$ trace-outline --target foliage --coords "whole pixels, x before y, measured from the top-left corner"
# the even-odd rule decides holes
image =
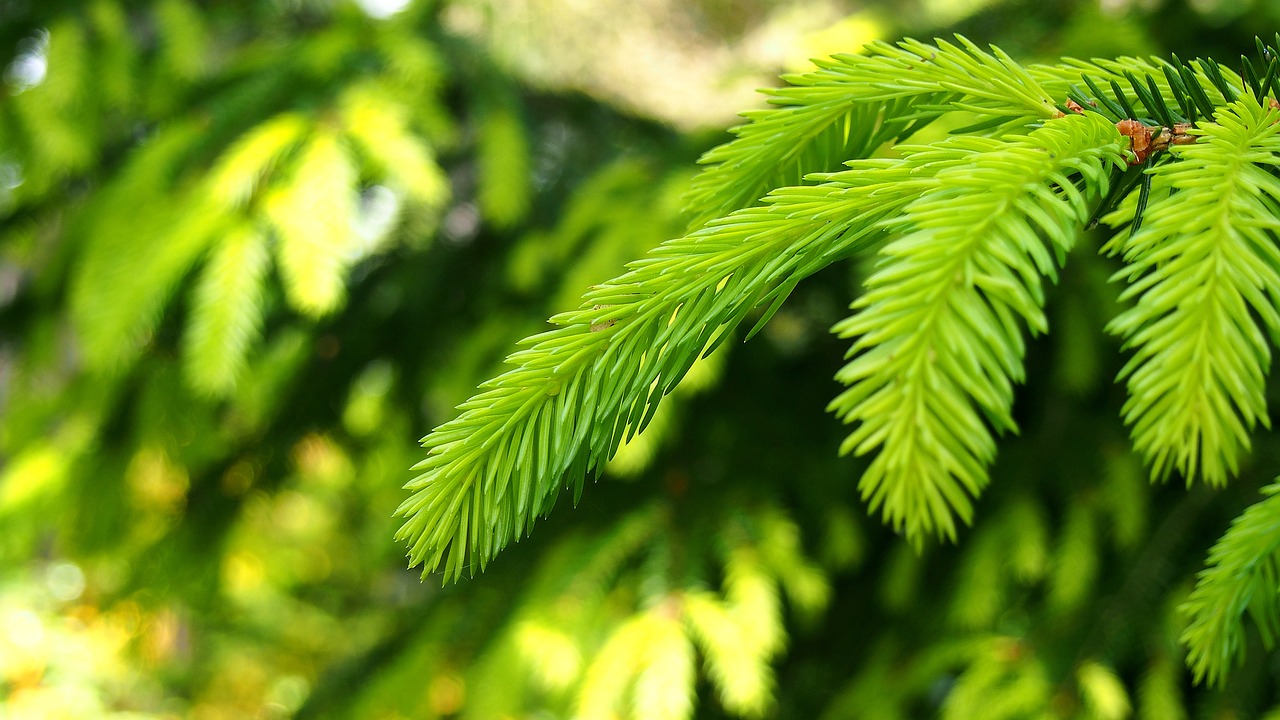
[[[1277,516],[1276,485],[1264,489],[1267,498],[1250,507],[1235,520],[1230,528],[1209,554],[1209,567],[1201,573],[1196,589],[1182,609],[1191,621],[1182,638],[1189,648],[1188,660],[1198,680],[1207,678],[1210,683],[1221,681],[1233,665],[1242,662],[1245,648],[1242,619],[1246,610],[1253,617],[1268,650],[1274,646],[1280,623],[1276,601],[1277,584],[1277,562],[1280,558],[1280,535],[1275,531],[1280,521]]]
[[[423,439],[428,453],[399,512],[409,517],[399,536],[410,544],[410,560],[456,580],[465,568],[482,569],[509,542],[526,534],[567,485],[579,502],[586,477],[650,419],[693,361],[716,345],[754,309],[763,309],[748,338],[766,323],[799,282],[828,264],[878,246],[879,261],[850,317],[833,327],[839,336],[856,340],[838,379],[850,387],[830,407],[856,428],[841,447],[860,455],[878,451],[859,482],[863,498],[913,543],[929,532],[956,538],[955,516],[968,523],[995,456],[994,431],[1013,431],[1013,384],[1024,380],[1024,329],[1047,331],[1041,276],[1053,278],[1104,197],[1122,205],[1105,220],[1122,231],[1106,246],[1128,263],[1115,275],[1130,282],[1120,299],[1138,301],[1109,326],[1138,349],[1119,376],[1129,379],[1125,418],[1157,478],[1176,468],[1187,478],[1223,483],[1265,408],[1262,386],[1271,356],[1262,331],[1252,325],[1251,310],[1276,331],[1274,298],[1280,290],[1274,246],[1276,182],[1266,169],[1275,163],[1277,50],[1259,44],[1263,70],[1230,77],[1214,62],[1149,64],[1145,81],[1126,69],[1127,89],[1111,78],[1112,98],[1100,92],[1091,66],[1069,63],[1037,73],[1049,87],[1073,77],[1098,94],[1089,98],[1072,82],[1070,113],[1056,108],[1055,93],[997,49],[990,55],[961,37],[961,43],[875,45],[866,56],[838,57],[811,75],[794,77],[776,109],[755,114],[735,141],[703,157],[712,166],[695,185],[690,201],[696,218],[742,205],[743,190],[803,179],[816,183],[771,190],[757,207],[744,207],[659,246],[620,277],[589,290],[579,311],[553,316],[554,329],[528,339],[508,363],[516,366],[459,407],[461,414]],[[934,144],[898,146],[896,158],[860,159],[882,143],[950,113],[963,113],[979,121]],[[1128,701],[1110,673],[1086,664],[1079,679],[1086,704],[1104,717],[1128,715]],[[1222,672],[1221,654],[1203,655],[1207,643],[1190,632],[1198,675]],[[1129,165],[1145,163],[1141,188],[1111,193]],[[1270,582],[1256,606],[1275,607],[1279,590]],[[843,172],[819,174],[835,157],[850,157]],[[1076,98],[1119,114],[1118,122],[1087,109]],[[1150,168],[1156,151],[1168,147],[1174,160]],[[1269,638],[1272,611],[1261,616]],[[1213,611],[1201,601],[1200,622]],[[1099,62],[1098,75],[1117,74]]]
[[[23,717],[1141,717],[1258,716],[1275,707],[1275,492],[1239,513],[1275,469],[1266,411],[1276,310],[1274,49],[1235,72],[1213,62],[1131,58],[1027,64],[965,40],[873,44],[793,74],[691,175],[688,162],[710,143],[616,111],[606,101],[529,86],[461,32],[481,4],[116,2],[8,4],[0,36],[8,57],[0,108],[0,715]],[[1006,47],[1123,41],[1144,52],[1161,34],[1090,4],[1045,6],[1046,35],[1008,34]],[[446,581],[421,583],[392,537],[397,506],[411,554]],[[415,428],[435,426],[407,501],[399,488],[416,459]],[[1010,21],[972,9],[972,37]],[[695,9],[720,23],[728,6],[704,0]],[[576,511],[547,512],[572,487]],[[885,522],[866,521],[859,494]],[[1189,488],[1148,483],[1178,475]],[[528,336],[504,368],[503,350]]]

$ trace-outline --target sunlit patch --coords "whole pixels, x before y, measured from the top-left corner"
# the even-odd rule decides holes
[[[19,609],[8,614],[4,619],[2,628],[6,642],[20,649],[32,649],[38,646],[45,640],[46,632],[44,624],[36,613],[28,609]]]
[[[404,10],[409,5],[412,0],[356,0],[357,3],[366,14],[376,19],[386,19]]]
[[[310,685],[306,679],[297,675],[285,675],[274,682],[268,693],[268,708],[290,714],[296,712],[303,704],[310,693],[311,689]]]
[[[388,237],[400,215],[401,201],[398,193],[383,185],[374,185],[362,191],[357,204],[357,211],[353,220],[354,232],[364,243],[355,249],[356,260],[370,255],[377,251]]]
[[[83,594],[86,584],[84,573],[76,564],[69,562],[58,562],[50,565],[46,572],[46,583],[51,594],[56,599],[63,602],[69,602],[77,599]]]
[[[231,466],[223,475],[221,479],[221,488],[226,494],[234,496],[243,494],[253,485],[259,470],[254,464],[248,461],[242,460]]]
[[[456,713],[462,708],[465,701],[466,693],[465,683],[462,677],[453,673],[437,675],[431,681],[427,689],[428,703],[433,712],[440,715],[450,715]]]
[[[480,213],[473,203],[462,203],[449,210],[445,217],[443,228],[446,240],[451,244],[461,246],[469,244],[475,237],[479,230],[480,224]]]
[[[126,480],[134,503],[141,509],[162,514],[175,514],[181,512],[185,505],[189,482],[185,468],[172,462],[164,451],[156,448],[144,448],[135,455],[126,472]]]
[[[299,474],[303,480],[314,482],[324,485],[343,484],[349,480],[353,472],[350,460],[344,451],[327,436],[316,434],[310,434],[293,446],[292,457]]]
[[[35,36],[27,38],[19,43],[17,55],[4,71],[4,80],[13,90],[15,94],[39,85],[45,80],[48,70],[48,58],[49,34],[47,30],[40,30]]]
[[[256,555],[242,550],[229,556],[223,561],[222,572],[223,580],[232,594],[242,594],[252,592],[262,586],[266,573],[261,559]]]

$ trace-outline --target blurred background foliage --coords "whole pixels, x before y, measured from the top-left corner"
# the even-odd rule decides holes
[[[444,588],[405,569],[392,518],[422,436],[496,369],[512,343],[685,224],[681,203],[697,158],[779,73],[878,38],[962,32],[1024,60],[1173,52],[1232,60],[1280,23],[1278,5],[1260,0],[642,0],[270,0],[0,0],[0,718],[718,718],[1280,718],[1277,659],[1255,649],[1223,690],[1194,688],[1183,665],[1177,613],[1208,548],[1280,464],[1280,442],[1261,436],[1241,479],[1221,491],[1149,485],[1118,418],[1117,347],[1101,330],[1117,303],[1092,237],[1061,281],[1052,337],[1034,342],[1018,410],[1023,436],[1007,440],[974,526],[957,544],[914,551],[866,516],[856,499],[857,462],[836,457],[842,428],[823,412],[845,347],[828,335],[865,270],[836,268],[805,282],[755,342],[729,345],[699,365],[646,433],[625,446],[576,511],[557,513],[475,579]]]

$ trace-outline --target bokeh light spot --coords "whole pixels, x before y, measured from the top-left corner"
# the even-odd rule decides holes
[[[84,573],[76,564],[68,562],[57,562],[49,566],[46,575],[46,583],[52,596],[61,602],[68,602],[78,599],[83,593],[86,585]]]

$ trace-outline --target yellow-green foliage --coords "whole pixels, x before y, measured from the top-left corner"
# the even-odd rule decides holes
[[[1028,337],[1048,332],[1046,279],[1055,284],[1084,231],[1100,217],[1118,231],[1103,250],[1122,260],[1120,301],[1132,303],[1107,325],[1133,353],[1120,375],[1129,393],[1122,415],[1155,478],[1174,471],[1218,485],[1237,472],[1255,425],[1267,423],[1264,381],[1270,365],[1269,334],[1280,332],[1280,255],[1274,250],[1280,187],[1276,179],[1278,51],[1259,42],[1262,71],[1246,63],[1238,76],[1210,61],[1106,60],[1025,68],[994,47],[988,52],[960,37],[959,42],[873,44],[861,55],[838,55],[768,94],[775,107],[750,114],[734,140],[709,152],[685,204],[690,229],[628,265],[625,274],[587,290],[578,309],[551,317],[552,329],[527,338],[500,373],[422,441],[427,451],[400,511],[411,564],[444,570],[445,581],[483,569],[505,545],[524,536],[567,488],[580,500],[587,480],[652,422],[668,427],[658,408],[694,365],[750,317],[749,339],[768,321],[802,280],[839,259],[875,254],[875,267],[835,333],[854,342],[836,378],[848,387],[829,407],[852,428],[841,451],[869,458],[857,486],[872,510],[919,548],[928,535],[956,540],[991,478],[999,433],[1017,434],[1013,388],[1024,381]],[[1125,549],[1140,540],[1146,498],[1124,453],[1111,453],[1111,488],[1072,495],[1051,541],[1045,509],[1029,498],[973,537],[950,612],[955,626],[978,629],[997,625],[1013,588],[1043,582],[1047,608],[1060,619],[1079,614],[1093,598],[1108,540]],[[726,590],[732,610],[693,594],[690,616],[730,710],[760,713],[763,684],[735,662],[723,637],[734,613],[771,617],[776,598],[752,568],[768,563],[800,605],[821,606],[825,587],[808,572],[741,551],[728,557]],[[1052,690],[1046,669],[1038,663],[978,663],[966,669],[948,699],[947,714],[971,718],[981,697],[988,717],[1021,717],[1043,711]],[[1086,715],[1123,718],[1132,711],[1126,689],[1107,666],[1089,660],[1075,671]],[[611,712],[624,675],[640,674],[639,619],[631,619],[609,644],[609,689],[586,694],[590,713]],[[914,596],[920,577],[905,560],[887,575],[885,601],[891,607]],[[1190,633],[1198,675],[1220,670],[1239,642],[1206,655],[1209,631]],[[971,123],[942,138],[908,145],[902,141],[937,119]],[[1277,590],[1270,586],[1253,606],[1269,642]],[[761,624],[756,654],[776,651],[771,626]],[[518,212],[483,200],[499,221]],[[779,531],[773,547],[796,546],[792,533]],[[495,155],[482,156],[482,171],[495,176]],[[1082,376],[1070,382],[1078,393],[1091,382]]]
[[[44,79],[6,73],[0,117],[0,714],[470,718],[915,717],[1077,719],[1255,717],[1279,701],[1269,649],[1280,634],[1276,485],[1229,526],[1196,584],[1199,555],[1246,501],[1275,447],[1264,439],[1271,344],[1279,329],[1277,49],[1236,74],[1209,62],[1127,58],[1030,66],[965,40],[876,44],[788,78],[689,182],[690,138],[503,76],[468,38],[494,3],[414,2],[383,18],[374,3],[92,2],[5,5],[31,26],[0,34],[49,63]],[[443,573],[443,588],[406,573],[386,525],[399,505],[412,563]],[[436,423],[406,500],[399,489],[421,424]],[[1176,143],[1139,158],[1132,122]],[[465,399],[519,335],[531,335],[473,398]],[[104,671],[102,658],[127,657],[150,675]],[[570,487],[579,511],[544,519]],[[1193,489],[1147,482],[1175,474]],[[1237,491],[1210,489],[1240,473]]]
[[[382,182],[396,194],[398,205],[439,211],[450,193],[427,136],[408,119],[432,102],[431,59],[401,67],[386,61],[358,81],[334,86],[318,107],[311,103],[240,119],[241,126],[229,131],[207,116],[159,125],[127,159],[126,168],[104,188],[78,225],[85,248],[74,272],[73,313],[89,365],[112,372],[129,367],[150,341],[181,279],[194,269],[200,278],[189,299],[192,311],[185,335],[186,368],[192,387],[214,395],[227,396],[254,351],[271,294],[271,268],[277,270],[286,302],[296,312],[314,319],[330,314],[344,302],[349,271],[357,263],[386,248],[385,234],[374,237],[361,230],[361,191]],[[38,160],[23,168],[38,189],[61,173],[83,171],[91,162],[93,129],[74,126],[77,110],[90,100],[86,64],[98,61],[81,25],[68,20],[49,31],[48,61],[59,71],[24,95],[13,111],[52,113],[48,118],[29,116],[32,139],[43,143]],[[208,71],[202,17],[183,0],[166,0],[155,8],[157,26],[165,30],[159,51],[167,82],[190,83]],[[275,71],[308,73],[334,60],[333,54],[359,50],[338,34],[318,37]],[[113,3],[95,3],[93,33],[127,33]],[[131,104],[136,91],[108,71],[106,93],[91,95],[96,102]],[[428,95],[389,95],[404,74],[415,79]],[[99,49],[118,55],[132,46],[121,36]],[[131,66],[131,57],[111,55],[107,69]],[[398,50],[414,50],[413,42],[393,36]],[[250,102],[230,91],[233,102]],[[397,63],[415,55],[405,51]]]
[[[1128,383],[1130,399],[1123,412],[1133,429],[1135,447],[1147,457],[1153,475],[1163,478],[1175,470],[1189,479],[1199,475],[1212,484],[1221,484],[1238,471],[1240,456],[1250,448],[1249,434],[1258,423],[1269,427],[1264,390],[1272,354],[1267,336],[1280,332],[1275,290],[1280,284],[1280,255],[1273,241],[1280,222],[1274,211],[1280,198],[1280,183],[1269,170],[1278,164],[1275,153],[1280,147],[1280,111],[1265,108],[1251,95],[1217,110],[1214,121],[1193,132],[1200,141],[1173,149],[1177,159],[1152,170],[1152,192],[1158,198],[1145,213],[1151,218],[1137,233],[1122,233],[1111,242],[1112,252],[1123,255],[1128,267],[1118,275],[1130,283],[1122,297],[1137,303],[1108,326],[1136,350],[1122,374]]]
[[[1187,661],[1198,680],[1206,680],[1211,684],[1221,682],[1232,667],[1243,661],[1246,646],[1244,616],[1248,612],[1261,635],[1264,645],[1271,650],[1280,634],[1280,605],[1277,601],[1280,586],[1280,485],[1274,484],[1264,489],[1265,498],[1244,511],[1210,552],[1207,567],[1200,575],[1196,588],[1182,610],[1190,623],[1181,637],[1188,647]]]

